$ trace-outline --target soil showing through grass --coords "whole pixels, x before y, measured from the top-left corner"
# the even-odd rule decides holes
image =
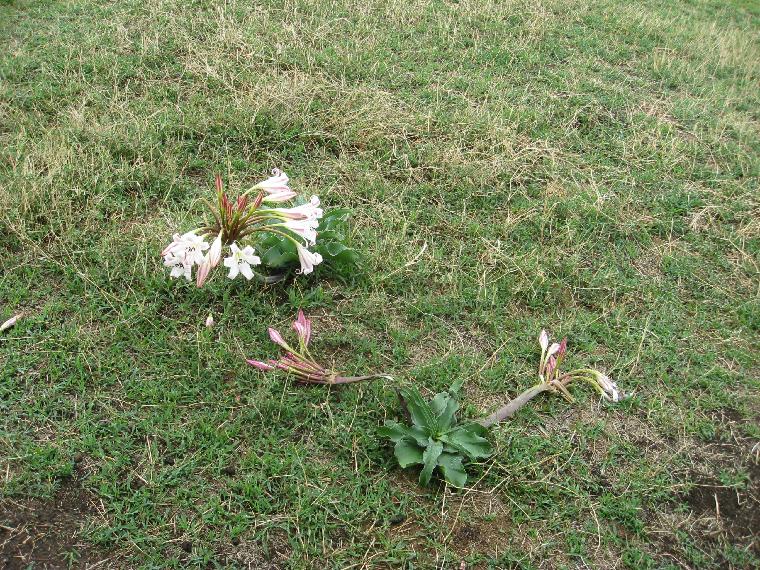
[[[0,566],[5,570],[25,569],[31,567],[38,569],[55,569],[71,567],[89,568],[104,562],[108,558],[106,554],[80,540],[79,534],[87,516],[94,511],[92,497],[78,485],[74,479],[68,479],[51,499],[25,499],[21,501],[6,499],[0,501]]]

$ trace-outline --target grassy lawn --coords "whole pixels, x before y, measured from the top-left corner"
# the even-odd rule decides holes
[[[103,563],[100,568],[750,568],[760,566],[760,19],[760,6],[752,0],[683,0],[670,2],[434,0],[421,1],[0,0],[0,321],[23,310],[19,324],[0,335],[0,567]],[[576,404],[544,396],[492,432],[493,458],[469,467],[469,488],[419,487],[415,470],[401,470],[377,428],[400,413],[391,380],[331,389],[299,386],[283,375],[264,375],[242,361],[276,354],[265,327],[287,329],[299,306],[313,317],[317,350],[348,373],[386,372],[431,394],[465,377],[463,417],[478,418],[534,383],[540,328],[569,338],[571,364],[597,366],[635,396],[619,405],[605,404],[591,389],[575,386]],[[311,276],[273,287],[214,278],[204,289],[169,279],[158,254],[173,232],[190,229],[219,171],[234,190],[258,181],[275,166],[287,171],[296,190],[353,211],[351,244],[364,255],[356,271],[340,276],[322,266]],[[210,311],[217,325],[203,326]]]

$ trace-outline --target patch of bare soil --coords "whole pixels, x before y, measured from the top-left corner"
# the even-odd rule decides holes
[[[279,533],[275,532],[270,535],[269,547],[268,552],[264,551],[261,545],[255,541],[235,539],[228,544],[220,545],[217,551],[217,558],[224,565],[243,570],[276,570],[286,567],[291,555],[291,550],[288,544],[285,530]]]
[[[689,489],[678,494],[681,507],[650,513],[648,525],[653,547],[658,555],[684,567],[690,567],[690,556],[681,537],[685,534],[690,538],[693,546],[713,557],[719,568],[736,568],[735,564],[723,557],[723,550],[728,544],[758,556],[760,552],[760,466],[758,462],[758,441],[743,436],[735,427],[747,421],[733,410],[727,409],[720,411],[723,438],[707,442],[693,441],[687,452],[692,462],[691,469],[678,477],[690,482]],[[721,481],[721,473],[745,473],[747,478],[739,484],[728,485]]]
[[[694,530],[698,537],[707,540],[723,540],[727,542],[749,548],[755,554],[760,555],[760,541],[758,537],[760,533],[760,466],[754,464],[750,471],[750,480],[745,490],[726,486],[713,479],[698,479],[695,486],[685,495],[684,500],[695,515]]]
[[[20,570],[30,568],[37,570],[50,569],[108,567],[108,555],[79,539],[79,534],[86,517],[94,512],[93,498],[73,480],[69,479],[64,482],[54,497],[47,499],[26,499],[19,501],[8,499],[0,500],[0,568],[7,570]]]

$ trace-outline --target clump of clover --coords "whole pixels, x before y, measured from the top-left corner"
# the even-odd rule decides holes
[[[474,460],[491,456],[492,449],[486,437],[490,427],[511,417],[537,395],[546,392],[560,394],[570,402],[575,401],[567,387],[574,381],[583,381],[592,385],[608,401],[617,402],[625,397],[619,390],[615,382],[602,372],[589,368],[580,368],[563,373],[559,370],[567,352],[567,339],[551,344],[547,332],[542,329],[539,339],[541,354],[538,370],[539,382],[487,417],[458,426],[454,415],[459,407],[457,396],[461,383],[454,385],[449,391],[436,394],[431,402],[426,402],[416,388],[409,387],[399,390],[399,398],[404,411],[411,421],[411,425],[404,425],[394,421],[387,421],[380,433],[395,442],[395,456],[402,469],[417,464],[423,465],[419,480],[422,485],[428,485],[435,468],[439,467],[445,480],[454,487],[461,487],[466,483],[467,475],[463,466],[463,460]]]
[[[216,175],[216,195],[214,201],[203,200],[211,216],[202,226],[181,235],[175,233],[172,241],[163,251],[164,265],[170,269],[171,278],[184,277],[191,281],[193,268],[197,266],[196,285],[201,288],[222,259],[224,251],[223,265],[228,269],[228,278],[234,279],[241,275],[248,280],[257,277],[266,282],[274,282],[292,273],[308,275],[325,259],[342,264],[356,262],[357,253],[342,242],[346,239],[342,229],[350,213],[343,208],[324,213],[317,196],[312,196],[309,201],[297,200],[297,194],[289,187],[289,176],[276,168],[269,178],[255,185],[236,198],[230,198],[223,188],[221,177]],[[272,205],[295,200],[295,205],[287,208]],[[264,274],[254,271],[254,267],[264,270]],[[206,238],[214,240],[209,244]]]
[[[380,433],[395,442],[394,452],[399,465],[403,468],[419,464],[423,466],[420,472],[419,481],[421,485],[426,486],[430,483],[434,470],[438,468],[447,482],[456,487],[463,487],[467,480],[467,474],[463,466],[463,461],[490,457],[493,448],[486,438],[487,429],[477,423],[473,422],[457,425],[456,413],[459,409],[458,390],[461,384],[456,384],[447,391],[437,393],[430,402],[425,401],[418,390],[413,387],[405,387],[398,392],[412,425],[406,425],[393,421],[387,421],[384,427],[380,428]]]

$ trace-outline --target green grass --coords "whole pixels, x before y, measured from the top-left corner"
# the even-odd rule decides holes
[[[100,507],[88,520],[83,536],[129,567],[459,567],[460,560],[485,568],[705,568],[757,566],[760,552],[745,519],[696,502],[694,483],[738,493],[748,510],[758,507],[760,264],[760,53],[758,4],[747,0],[490,2],[486,0],[349,2],[161,0],[120,2],[3,0],[0,11],[0,321],[21,309],[26,317],[0,337],[0,492],[6,501],[53,495],[71,473]],[[470,467],[472,489],[418,488],[415,472],[401,472],[376,427],[400,413],[390,381],[330,390],[302,386],[246,368],[241,357],[270,357],[266,326],[286,328],[300,306],[313,316],[318,351],[347,372],[386,372],[432,393],[465,376],[465,418],[488,412],[534,382],[539,329],[570,337],[571,360],[605,369],[634,398],[618,406],[602,405],[591,391],[576,387],[577,404],[543,398],[493,433],[494,459]],[[234,189],[259,179],[274,166],[288,171],[295,189],[354,210],[352,244],[366,257],[356,272],[341,279],[324,270],[288,285],[267,287],[215,279],[202,290],[168,279],[157,254],[173,232],[191,226],[219,171]],[[209,311],[218,323],[211,331],[202,326]]]

